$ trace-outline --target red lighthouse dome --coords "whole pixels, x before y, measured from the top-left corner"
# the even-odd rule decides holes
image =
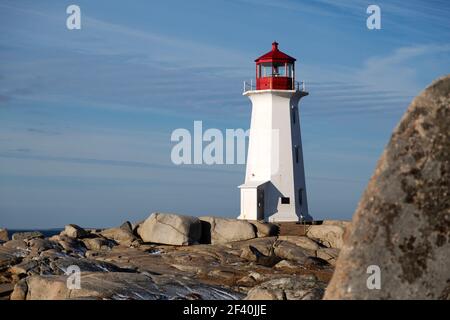
[[[287,90],[293,90],[295,82],[295,63],[296,59],[282,52],[278,48],[278,42],[273,42],[271,51],[261,56],[255,60],[256,64],[256,90],[266,90],[270,89]]]

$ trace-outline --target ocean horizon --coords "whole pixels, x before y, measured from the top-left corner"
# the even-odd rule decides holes
[[[50,228],[48,229],[8,229],[7,228],[10,239],[14,233],[25,232],[29,232],[36,231],[41,232],[47,239],[47,237],[51,237],[60,233],[65,228]]]

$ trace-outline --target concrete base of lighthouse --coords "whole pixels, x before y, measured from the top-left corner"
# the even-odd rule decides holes
[[[241,195],[241,211],[238,219],[255,220],[264,220],[270,222],[283,222],[312,221],[308,211],[301,139],[298,106],[299,100],[309,93],[299,90],[252,90],[243,93],[250,98],[252,105],[252,111],[245,183],[239,186]]]
[[[237,219],[246,220],[264,220],[268,222],[289,222],[312,221],[312,218],[308,215],[297,214],[295,210],[279,212],[277,211],[277,207],[282,205],[278,199],[280,199],[281,193],[277,191],[270,181],[263,182],[257,181],[254,181],[240,185],[241,212]],[[274,212],[271,215],[270,212]]]

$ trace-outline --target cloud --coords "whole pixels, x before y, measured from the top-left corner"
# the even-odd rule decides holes
[[[448,72],[442,69],[442,63],[450,58],[450,44],[417,44],[409,46],[399,47],[385,54],[369,56],[360,66],[340,68],[329,67],[325,77],[318,66],[311,65],[303,68],[303,74],[307,74],[311,79],[306,85],[311,94],[307,97],[308,103],[307,108],[301,112],[306,117],[323,116],[330,117],[339,116],[358,116],[375,113],[379,115],[384,114],[388,115],[393,113],[398,114],[402,113],[414,97],[429,83],[436,77],[436,72],[431,68],[434,67],[441,72]]]
[[[9,33],[8,41],[0,35],[0,40],[8,50],[0,50],[0,59],[9,61],[7,65],[2,65],[1,72],[6,76],[0,79],[0,103],[10,105],[15,102],[63,106],[67,104],[94,107],[144,111],[181,116],[188,114],[189,110],[195,110],[207,116],[218,117],[231,111],[239,114],[246,101],[240,95],[242,79],[253,71],[249,63],[247,71],[239,67],[246,62],[245,54],[226,47],[216,47],[208,44],[142,30],[100,20],[93,17],[87,13],[83,13],[83,29],[78,33],[70,33],[61,26],[61,16],[49,11],[44,12],[11,2],[7,5],[2,5],[16,20],[5,24],[5,33]],[[39,25],[44,32],[32,32],[33,25]],[[33,21],[32,25],[25,21]],[[27,34],[34,34],[30,38]]]
[[[123,167],[143,169],[168,170],[175,172],[183,172],[183,174],[193,173],[200,174],[204,178],[212,174],[221,174],[241,176],[243,175],[243,165],[235,166],[233,170],[228,167],[222,166],[192,165],[180,165],[182,166],[160,164],[134,161],[121,161],[110,159],[77,158],[67,157],[60,157],[45,155],[40,155],[32,154],[30,149],[24,148],[22,149],[17,149],[13,152],[0,152],[0,158],[9,159],[52,162],[57,162],[65,164],[98,165],[98,166]],[[343,177],[326,177],[310,175],[307,175],[307,179],[318,181],[333,182],[356,183],[366,182],[365,180],[359,179],[351,179]],[[109,179],[117,179],[121,181],[125,178],[123,177],[118,177],[110,176]],[[71,179],[77,180],[76,176],[71,177]],[[69,178],[65,174],[59,177],[64,177]],[[135,183],[136,181],[132,179]]]
[[[356,78],[370,85],[375,88],[394,88],[399,92],[416,95],[423,87],[418,80],[423,77],[424,68],[420,62],[433,61],[435,56],[440,53],[444,53],[449,57],[450,49],[450,44],[439,45],[437,44],[427,44],[425,45],[419,44],[417,45],[397,48],[390,54],[386,56],[377,56],[368,58],[364,64],[362,70],[356,73]]]
[[[237,2],[259,7],[267,8],[267,10],[282,10],[288,12],[294,12],[298,15],[299,19],[306,19],[312,16],[322,19],[339,20],[339,28],[347,31],[354,32],[358,25],[365,28],[365,22],[368,16],[366,12],[367,7],[371,4],[377,4],[381,9],[381,22],[382,28],[380,32],[386,42],[388,41],[395,45],[410,45],[420,39],[426,39],[430,42],[436,42],[449,41],[450,37],[450,25],[447,20],[450,15],[450,1],[428,1],[412,0],[407,2],[396,0],[379,0],[374,3],[363,0],[343,0],[339,1],[331,0],[317,0],[313,1],[303,0],[279,0],[275,1],[267,0],[236,0]]]
[[[61,133],[61,132],[50,130],[42,129],[32,128],[28,128],[27,131],[31,133],[37,134],[52,135],[60,135]]]
[[[14,50],[1,50],[0,57],[9,61],[8,66],[2,66],[2,73],[8,76],[0,79],[0,104],[10,105],[15,101],[26,103],[38,103],[62,107],[66,104],[128,111],[149,112],[180,117],[190,117],[193,113],[202,114],[203,118],[221,119],[224,115],[233,114],[238,118],[249,117],[248,101],[241,96],[241,81],[253,74],[253,66],[248,63],[248,54],[225,47],[220,47],[112,23],[84,14],[82,33],[69,33],[60,26],[61,18],[50,11],[42,12],[37,9],[29,9],[12,2],[6,8],[22,19],[35,20],[46,31],[20,41],[28,25],[19,27],[20,34],[13,29],[19,24],[11,22],[5,25],[17,43],[9,42],[3,46],[16,49],[20,54],[10,55]],[[302,65],[302,74],[307,77],[307,88],[312,92],[308,98],[311,108],[303,114],[325,116],[348,115],[360,112],[390,112],[394,109],[401,110],[424,84],[416,78],[420,71],[418,65],[409,62],[419,57],[448,52],[448,46],[432,44],[402,46],[390,53],[370,57],[358,67],[342,67],[336,64],[328,66],[325,75],[321,64]],[[313,5],[291,1],[262,1],[262,6],[276,6],[283,10],[294,9],[302,10],[312,7],[316,10],[340,15],[357,14],[366,3],[362,1],[333,2],[322,0]],[[27,56],[23,50],[23,46],[33,47],[33,56]],[[392,10],[397,14],[403,14],[397,5]]]

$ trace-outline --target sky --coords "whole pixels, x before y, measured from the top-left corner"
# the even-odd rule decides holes
[[[300,111],[309,212],[316,219],[350,219],[393,130],[413,98],[435,79],[450,72],[450,1],[368,1],[220,0],[175,0],[157,1],[89,0],[53,1],[0,0],[0,227],[17,228],[51,228],[73,223],[88,227],[105,227],[118,225],[126,220],[139,221],[156,211],[198,216],[205,215],[235,217],[239,215],[239,186],[244,181],[245,165],[174,165],[170,157],[174,143],[169,139],[176,128],[192,130],[194,121],[202,120],[204,129],[249,128],[251,103],[242,94],[243,81],[254,77],[254,59],[270,50],[273,40],[279,42],[280,50],[297,58],[296,79],[304,81],[309,95],[301,100]],[[381,10],[381,30],[369,30],[366,25],[368,4],[377,4]],[[81,8],[81,30],[68,30],[66,7],[73,3]]]

